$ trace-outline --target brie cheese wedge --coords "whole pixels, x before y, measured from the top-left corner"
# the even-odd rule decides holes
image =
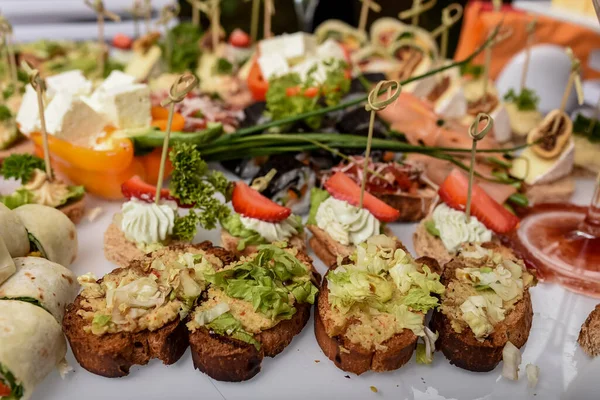
[[[586,169],[596,173],[600,172],[600,143],[591,143],[586,137],[575,134],[574,133],[573,138],[575,145],[575,165]]]
[[[529,147],[524,150],[519,157],[513,161],[513,165],[510,172],[514,176],[518,178],[523,178],[527,184],[531,185],[551,183],[568,175],[572,172],[575,160],[575,144],[572,138],[558,158],[549,160],[541,158]]]

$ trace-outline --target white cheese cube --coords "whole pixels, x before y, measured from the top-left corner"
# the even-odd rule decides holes
[[[257,60],[259,66],[264,80],[268,80],[267,81],[273,77],[283,75],[290,71],[288,64],[285,59],[279,54],[272,54],[270,55],[261,55]]]
[[[86,79],[81,70],[73,70],[46,78],[47,92],[49,98],[52,98],[61,92],[64,92],[73,95],[86,96],[90,94],[92,89],[92,83]]]
[[[16,120],[22,133],[27,135],[33,132],[39,132],[41,128],[40,118],[36,90],[29,84],[25,86],[25,90],[20,107],[17,113]]]
[[[46,125],[49,134],[53,134],[57,137],[76,143],[87,144],[91,138],[102,132],[108,121],[105,116],[99,113],[95,110],[85,101],[81,98],[67,93],[61,92],[56,95],[48,105],[45,111]]]
[[[346,54],[342,46],[336,41],[332,39],[328,39],[316,48],[316,53],[317,57],[323,60],[328,60],[326,59],[334,58],[344,60],[346,60]]]
[[[312,35],[302,32],[299,32],[291,34],[286,34],[276,37],[264,40],[259,43],[260,55],[267,55],[280,54],[292,65],[301,62],[305,57],[314,55],[316,52],[316,38]]]
[[[141,128],[150,126],[151,120],[151,113],[150,90],[148,86],[144,84],[131,84],[110,90],[100,95],[94,105],[100,103],[100,110],[113,125],[121,129],[130,129]]]
[[[293,67],[290,71],[298,73],[303,81],[306,80],[309,72],[312,69],[316,66],[316,69],[312,76],[316,81],[318,83],[322,83],[326,80],[326,76],[327,68],[321,60],[317,58],[310,58]]]
[[[111,90],[119,87],[131,85],[131,84],[135,83],[136,79],[134,76],[125,73],[117,70],[113,70],[110,74],[96,89],[95,93],[103,91]]]
[[[500,143],[504,143],[512,139],[512,130],[510,122],[510,118],[508,112],[501,101],[499,104],[490,114],[494,121],[494,128],[493,126],[494,138]]]

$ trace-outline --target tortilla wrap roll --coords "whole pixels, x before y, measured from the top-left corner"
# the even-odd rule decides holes
[[[0,203],[0,238],[4,239],[8,251],[12,257],[23,257],[30,253],[30,244],[25,226],[16,214],[2,203]]]
[[[352,26],[340,20],[333,19],[322,22],[315,30],[315,35],[318,43],[324,43],[328,38],[332,38],[340,42],[345,43],[349,51],[358,50],[363,45],[368,42],[368,38],[365,32],[363,32]]]
[[[0,235],[0,286],[16,272],[16,267],[12,258],[8,250],[4,241]]]
[[[76,258],[78,247],[77,235],[75,226],[71,220],[64,214],[60,211],[54,208],[35,204],[28,204],[19,207],[13,210],[18,216],[23,223],[30,237],[30,242],[34,243],[44,258],[57,263],[66,267],[70,266]]]
[[[66,341],[62,333],[61,325],[45,310],[35,305],[25,302],[10,300],[0,301],[0,356],[0,382],[11,388],[11,394],[6,397],[24,400],[30,399],[35,387],[56,367],[62,367],[66,353]]]
[[[16,271],[4,284],[0,285],[0,299],[5,299],[25,301],[37,304],[53,315],[57,322],[62,323],[66,305],[71,304],[77,295],[79,288],[75,274],[61,265],[39,257],[23,257],[14,259]]]

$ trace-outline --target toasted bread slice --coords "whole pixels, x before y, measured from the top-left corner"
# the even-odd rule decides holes
[[[526,187],[525,194],[529,200],[529,204],[550,203],[564,203],[570,200],[575,190],[575,182],[571,175],[550,183],[544,184],[538,184]]]
[[[226,336],[215,334],[205,327],[200,327],[193,332],[189,332],[189,341],[195,368],[205,373],[214,379],[222,381],[238,382],[250,379],[260,372],[262,360],[265,356],[274,357],[283,351],[291,342],[296,335],[302,331],[310,317],[311,304],[296,304],[296,313],[288,320],[283,320],[273,327],[258,333],[254,337],[261,345],[259,350],[254,345]],[[316,284],[321,279],[314,269],[311,258],[302,252],[298,252],[296,258],[312,269]]]
[[[168,323],[158,330],[151,332],[147,330],[136,333],[122,332],[112,334],[96,335],[84,331],[85,321],[77,312],[85,308],[85,300],[80,294],[73,303],[68,306],[63,321],[63,330],[70,344],[76,359],[82,367],[91,372],[106,377],[120,377],[128,375],[130,367],[134,365],[146,365],[152,358],[157,358],[167,365],[175,363],[184,353],[188,345],[187,328],[184,321],[177,319]],[[197,245],[181,246],[174,246],[168,249],[163,249],[134,261],[128,268],[132,268],[144,270],[155,257],[171,250],[191,251],[200,250],[208,256],[219,259],[223,264],[231,262],[235,259],[230,253],[221,248],[214,247],[208,242],[204,242]],[[117,273],[124,269],[120,268],[112,272]]]
[[[57,208],[62,212],[75,224],[79,223],[83,217],[85,213],[85,196],[80,199],[76,201],[68,203],[64,206]]]
[[[315,335],[318,343],[325,355],[334,362],[337,367],[345,371],[359,375],[370,370],[377,372],[391,371],[400,368],[410,360],[416,347],[418,337],[410,330],[406,329],[383,342],[379,348],[372,350],[350,341],[346,336],[344,331],[338,332],[334,327],[331,317],[331,307],[329,301],[329,291],[327,287],[327,279],[323,279],[321,290],[318,297],[315,314]],[[439,264],[433,258],[421,257],[414,262],[427,265],[435,272],[440,270]]]
[[[595,308],[589,315],[583,324],[579,333],[578,342],[584,352],[590,356],[593,357],[600,355],[600,303]]]
[[[376,197],[377,197],[400,212],[400,217],[396,222],[414,222],[419,221],[425,217],[428,213],[432,203],[437,194],[435,190],[427,188],[420,190],[415,194],[406,193],[394,194],[380,194],[374,193]]]
[[[528,289],[526,288],[522,297],[506,315],[504,320],[496,324],[492,333],[482,341],[478,341],[469,327],[465,327],[460,333],[453,329],[450,318],[439,310],[435,310],[430,323],[432,331],[436,331],[440,334],[436,344],[437,349],[442,351],[450,363],[464,369],[476,372],[485,372],[493,370],[502,359],[503,348],[509,341],[518,348],[522,347],[528,339],[532,323],[533,313],[531,299]],[[440,281],[446,286],[452,281],[456,279],[455,274],[456,269],[465,267],[458,258],[445,265]],[[515,259],[514,255],[510,249],[494,243],[487,243],[481,246],[490,249],[503,255],[503,257]]]
[[[431,257],[437,260],[442,266],[451,261],[453,257],[448,252],[440,238],[432,235],[426,230],[425,223],[431,219],[427,218],[421,221],[417,226],[413,236],[413,244],[415,252],[418,256],[424,256]]]
[[[322,262],[329,268],[336,264],[338,256],[345,258],[351,255],[355,251],[355,246],[351,245],[343,245],[332,238],[327,232],[315,225],[307,225],[306,227],[313,235],[309,240],[309,244],[313,251]],[[384,230],[385,234],[389,236],[394,236],[390,229],[387,226]],[[403,249],[405,247],[400,244]]]
[[[127,267],[132,262],[137,259],[144,257],[146,254],[143,250],[139,249],[135,243],[127,239],[125,235],[115,223],[111,223],[104,234],[104,252],[106,259],[121,267]],[[186,246],[186,243],[176,241],[171,243],[169,247],[176,246]]]
[[[239,256],[247,256],[254,253],[258,251],[258,245],[248,245],[242,250],[238,250],[239,238],[232,236],[227,230],[223,229],[221,231],[221,246],[231,252]],[[306,252],[306,238],[304,233],[290,237],[288,240],[288,244],[302,252]]]
[[[20,154],[24,153],[33,154],[34,152],[34,142],[26,138],[21,138],[14,144],[8,148],[0,151],[0,166],[3,161],[11,155],[16,154]]]

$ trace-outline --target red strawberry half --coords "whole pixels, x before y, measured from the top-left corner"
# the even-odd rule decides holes
[[[329,193],[336,199],[345,201],[354,206],[359,206],[360,202],[360,186],[354,182],[351,178],[341,172],[336,172],[332,177],[328,179],[324,186]],[[392,222],[396,220],[400,217],[399,211],[388,205],[366,191],[363,198],[363,206],[380,221],[385,222]]]
[[[137,175],[124,182],[121,186],[122,193],[127,199],[136,198],[142,201],[150,203],[154,202],[156,191],[156,187],[145,182]],[[169,189],[163,188],[161,191],[161,199],[167,200],[176,201],[180,207],[187,208],[191,207],[191,205],[181,205],[176,198],[171,195]]]
[[[497,233],[506,233],[511,231],[517,227],[519,219],[490,197],[482,188],[473,183],[472,191],[471,214],[474,216],[488,228]],[[468,180],[467,176],[458,170],[454,169],[445,180],[440,187],[438,193],[440,197],[449,207],[464,211],[466,208],[468,188]]]
[[[232,204],[235,211],[240,214],[246,217],[253,218],[268,222],[280,222],[288,218],[291,213],[291,209],[282,206],[272,201],[247,185],[246,183],[240,181],[235,183],[235,185],[232,196]]]

